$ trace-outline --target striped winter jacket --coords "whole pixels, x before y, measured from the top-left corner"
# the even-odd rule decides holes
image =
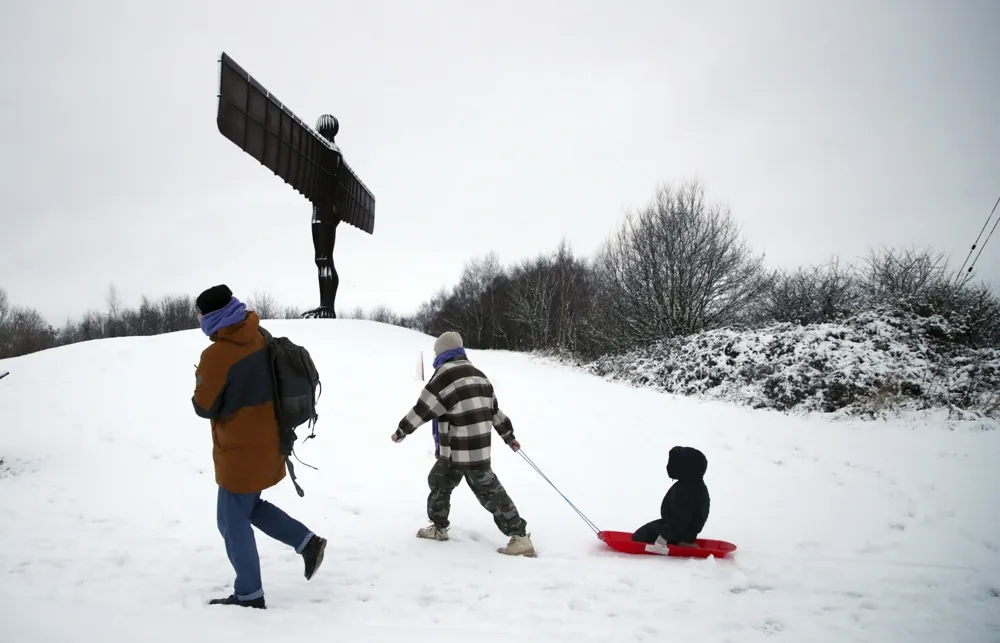
[[[515,440],[511,420],[500,410],[491,381],[467,359],[456,358],[441,365],[424,387],[416,404],[400,422],[397,431],[397,436],[410,435],[422,424],[437,419],[440,445],[440,458],[448,458],[453,468],[465,470],[484,470],[490,467],[491,434],[494,428],[507,445]]]

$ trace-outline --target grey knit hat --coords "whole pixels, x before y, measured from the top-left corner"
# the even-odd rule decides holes
[[[452,331],[444,332],[435,342],[434,347],[435,356],[439,355],[447,351],[463,347],[463,342],[459,333]]]

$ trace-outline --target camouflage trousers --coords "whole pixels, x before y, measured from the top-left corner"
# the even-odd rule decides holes
[[[448,459],[442,458],[435,463],[428,476],[428,483],[430,490],[427,501],[427,514],[430,521],[442,529],[449,527],[450,501],[452,492],[464,479],[481,505],[492,514],[496,526],[505,536],[526,535],[526,524],[503,486],[491,468],[484,470],[463,470],[452,468]]]

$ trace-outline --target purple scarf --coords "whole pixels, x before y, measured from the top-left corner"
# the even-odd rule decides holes
[[[223,328],[244,321],[246,316],[246,306],[235,297],[232,297],[228,304],[222,308],[212,312],[203,316],[201,322],[201,328],[206,336],[210,337]]]
[[[468,358],[463,348],[458,348],[443,352],[434,359],[433,366],[435,371],[443,364],[448,361],[455,358]],[[438,420],[435,418],[432,423],[432,432],[435,443],[435,457],[439,457],[440,453],[440,443],[438,429]]]

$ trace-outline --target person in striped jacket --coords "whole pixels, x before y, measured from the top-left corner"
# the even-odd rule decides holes
[[[442,541],[448,540],[450,504],[451,493],[464,479],[482,506],[490,511],[499,530],[511,539],[507,546],[497,549],[502,554],[534,557],[535,553],[525,521],[492,469],[490,453],[492,432],[496,430],[503,442],[516,452],[520,448],[510,420],[499,407],[492,384],[485,374],[473,365],[465,353],[461,336],[449,330],[435,341],[434,373],[421,392],[415,405],[400,422],[391,439],[398,444],[423,424],[433,421],[437,459],[428,476],[429,493],[427,501],[427,514],[431,524],[417,532],[417,537]]]

